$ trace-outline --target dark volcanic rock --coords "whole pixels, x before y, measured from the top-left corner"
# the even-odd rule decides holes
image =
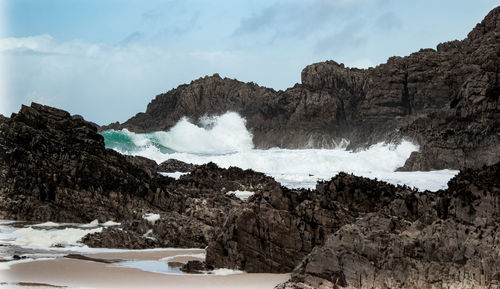
[[[218,236],[229,211],[242,205],[243,201],[226,193],[232,190],[252,190],[258,192],[280,186],[277,182],[261,173],[236,168],[222,169],[212,163],[197,167],[191,174],[183,176],[177,180],[157,174],[158,167],[154,161],[140,157],[125,156],[104,147],[104,141],[94,125],[61,110],[33,103],[31,107],[23,106],[18,114],[0,120],[0,217],[19,220],[74,222],[86,223],[98,218],[100,222],[111,220],[123,223],[120,227],[107,228],[100,233],[85,237],[84,243],[96,247],[125,248],[182,247],[205,247]],[[153,223],[144,219],[144,214],[160,214],[160,219]]]
[[[125,248],[187,247],[204,248],[218,236],[230,210],[240,208],[244,202],[231,195],[227,195],[227,192],[237,190],[250,190],[259,192],[275,188],[279,188],[279,184],[264,174],[232,167],[228,169],[219,168],[212,163],[199,166],[191,173],[183,176],[178,180],[171,183],[166,187],[168,191],[177,193],[181,196],[169,211],[160,211],[160,219],[152,224],[143,219],[124,222],[121,228],[108,228],[99,233],[87,236],[82,242],[92,247]]]
[[[216,267],[234,268],[254,272],[286,272],[295,268],[291,280],[279,288],[403,288],[425,288],[433,284],[460,287],[470,284],[470,288],[493,288],[500,280],[500,230],[500,163],[480,169],[466,169],[449,182],[449,189],[436,192],[419,192],[404,186],[394,186],[386,183],[341,173],[327,182],[319,182],[315,191],[277,189],[256,194],[246,206],[231,211],[220,236],[207,249],[207,264]]]
[[[404,170],[428,170],[433,169],[479,167],[484,164],[491,165],[500,160],[500,85],[499,81],[500,53],[500,6],[489,13],[487,17],[470,32],[466,40],[441,44],[436,53],[443,55],[448,55],[450,70],[443,74],[446,81],[453,89],[447,106],[406,126],[402,127],[400,134],[418,141],[422,146],[421,151],[413,153],[404,166]]]
[[[2,218],[28,220],[74,222],[87,222],[97,219],[101,221],[126,219],[141,215],[141,211],[159,207],[169,208],[174,199],[163,189],[172,179],[149,173],[144,166],[112,150],[105,149],[103,138],[97,131],[96,127],[77,116],[72,116],[64,111],[33,103],[30,107],[24,105],[20,111],[0,123],[0,193],[2,197],[0,204]]]
[[[196,167],[197,166],[189,163],[187,163],[174,159],[168,159],[160,164],[159,166],[158,164],[158,171],[163,172],[169,172],[167,173],[174,172],[189,172],[193,171]]]
[[[261,149],[277,146],[290,148],[307,147],[333,147],[340,143],[342,138],[349,139],[351,149],[390,139],[406,138],[421,144],[421,152],[413,155],[405,166],[407,170],[424,170],[450,168],[480,167],[484,164],[490,165],[500,160],[499,103],[500,88],[499,77],[500,26],[499,21],[500,8],[496,8],[462,41],[453,41],[440,44],[435,49],[423,49],[406,57],[392,57],[384,64],[366,70],[347,68],[333,61],[312,64],[304,68],[301,75],[302,83],[283,91],[276,91],[250,83],[245,83],[215,75],[199,79],[157,96],[148,106],[146,112],[138,114],[121,125],[113,124],[112,129],[125,128],[138,132],[167,130],[185,115],[195,121],[205,115],[217,115],[229,111],[239,112],[247,121],[247,126],[253,134],[254,144]]]
[[[202,273],[203,271],[207,271],[207,268],[206,263],[198,260],[191,260],[182,266],[181,271],[188,273]]]
[[[496,288],[500,281],[500,188],[500,162],[495,165],[478,170],[466,170],[450,181],[448,190],[439,192],[433,196],[433,206],[427,206],[424,210],[435,210],[434,218],[421,214],[415,218],[408,218],[403,215],[390,215],[386,213],[369,213],[358,219],[352,224],[346,225],[328,237],[324,245],[316,247],[311,252],[294,271],[291,280],[277,288],[344,288],[429,288],[435,286],[450,288]],[[398,202],[393,202],[386,207],[394,207]]]
[[[250,200],[249,205],[231,211],[223,229],[223,234],[219,236],[216,242],[210,244],[207,250],[207,264],[216,267],[225,267],[234,268],[251,272],[288,272],[295,268],[306,255],[316,246],[323,244],[327,236],[346,224],[352,223],[360,213],[376,211],[398,198],[404,202],[405,198],[411,191],[405,187],[397,187],[385,183],[341,173],[330,181],[325,183],[320,183],[317,190],[290,190],[283,187],[279,187],[256,194]]]

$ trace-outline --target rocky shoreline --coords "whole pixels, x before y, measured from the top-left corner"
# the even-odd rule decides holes
[[[500,277],[500,230],[500,163],[478,169],[466,169],[449,182],[449,189],[436,192],[421,192],[405,186],[396,186],[383,182],[341,173],[328,181],[318,183],[315,190],[288,189],[262,173],[236,168],[222,169],[212,163],[196,166],[170,161],[162,166],[143,158],[124,156],[104,147],[104,141],[95,126],[64,111],[37,104],[21,107],[20,112],[0,121],[0,131],[0,210],[3,218],[38,221],[82,222],[114,220],[123,224],[85,237],[83,242],[92,247],[123,248],[196,247],[207,249],[206,264],[196,264],[205,268],[229,268],[255,272],[279,273],[293,271],[291,280],[280,288],[341,287],[382,288],[388,284],[395,288],[425,287],[437,283],[449,286],[461,286],[465,284],[471,288],[497,288]],[[160,167],[177,167],[192,171],[177,180],[157,174]],[[255,194],[245,201],[226,193],[237,190],[251,190]],[[154,219],[146,218],[147,214],[158,214]]]
[[[87,223],[93,220],[121,222],[120,227],[110,227],[84,238],[83,242],[91,247],[124,248],[130,249],[172,247],[206,248],[206,263],[186,264],[186,270],[227,268],[266,273],[293,272],[290,280],[276,288],[500,288],[500,125],[498,80],[500,7],[495,9],[464,40],[440,44],[437,50],[424,50],[403,58],[390,58],[388,63],[366,70],[350,69],[333,62],[319,63],[306,67],[302,73],[302,83],[282,92],[215,76],[203,78],[156,97],[150,104],[147,111],[124,123],[101,128],[65,111],[35,103],[23,107],[9,118],[0,117],[0,219]],[[423,191],[342,173],[326,181],[318,182],[315,189],[289,189],[262,173],[233,167],[224,170],[212,163],[197,166],[173,160],[160,164],[146,158],[127,156],[106,148],[99,130],[124,127],[138,131],[166,130],[182,116],[198,118],[206,114],[218,114],[228,110],[236,111],[246,118],[259,148],[272,146],[299,147],[307,143],[316,146],[328,146],[342,138],[350,138],[352,148],[384,140],[397,141],[407,137],[421,144],[420,152],[413,153],[401,170],[426,170],[440,168],[461,168],[461,173],[449,181],[447,189],[435,192]],[[160,174],[168,171],[188,171],[177,180]],[[238,190],[254,192],[246,201],[230,193]]]
[[[144,113],[139,113],[122,124],[115,123],[102,127],[101,130],[126,128],[135,132],[167,131],[183,117],[188,117],[196,122],[204,115],[218,115],[234,110],[247,120],[247,126],[253,135],[253,143],[259,148],[281,147],[286,148],[333,148],[344,139],[349,139],[351,149],[363,147],[383,141],[407,139],[421,145],[421,150],[413,155],[402,169],[407,170],[422,170],[480,168],[483,164],[492,165],[500,160],[500,110],[499,103],[500,85],[499,81],[500,45],[500,7],[496,7],[462,41],[452,41],[439,44],[436,49],[423,49],[405,57],[392,57],[385,63],[369,69],[355,69],[330,61],[312,64],[304,68],[301,74],[301,83],[282,91],[277,91],[251,83],[221,77],[217,74],[201,78],[154,97]]]

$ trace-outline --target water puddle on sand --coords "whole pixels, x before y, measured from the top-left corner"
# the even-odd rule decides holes
[[[39,289],[48,288],[70,288],[67,286],[61,286],[43,283],[29,282],[21,282],[13,283],[1,282],[0,284],[0,288],[4,289],[11,288],[35,288]]]
[[[205,250],[196,248],[165,248],[138,250],[98,248],[90,248],[79,241],[87,234],[101,231],[105,227],[110,225],[119,225],[118,223],[108,222],[100,224],[96,221],[86,224],[62,223],[45,222],[40,224],[31,222],[23,222],[0,220],[0,274],[7,271],[14,265],[39,261],[56,261],[60,259],[70,259],[75,261],[103,263],[109,266],[129,268],[153,273],[183,275],[200,275],[181,272],[181,267],[190,260],[205,261]],[[200,272],[204,274],[227,275],[243,273],[241,271],[231,270],[216,270],[211,272]],[[22,286],[10,283],[1,285],[6,286]]]

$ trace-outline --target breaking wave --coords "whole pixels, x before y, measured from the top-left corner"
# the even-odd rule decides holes
[[[445,170],[437,172],[402,173],[394,171],[403,165],[413,151],[418,151],[419,147],[411,142],[404,141],[399,144],[392,144],[378,143],[365,150],[353,152],[339,146],[337,149],[282,149],[276,148],[265,150],[253,148],[252,135],[245,127],[245,120],[236,113],[230,111],[220,116],[203,118],[198,125],[192,123],[186,118],[181,119],[171,130],[141,134],[131,132],[125,129],[119,131],[109,130],[102,133],[105,139],[106,146],[124,154],[143,156],[154,160],[159,163],[171,158],[194,164],[213,162],[222,167],[236,166],[245,169],[251,169],[262,172],[274,177],[284,185],[291,187],[313,187],[318,179],[328,179],[342,171],[368,177],[381,179],[396,184],[405,184],[422,189],[438,190],[446,187],[447,181],[457,173],[457,171]]]

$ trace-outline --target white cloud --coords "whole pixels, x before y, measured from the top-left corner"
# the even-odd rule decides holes
[[[263,85],[274,85],[280,81],[283,88],[290,86],[290,79],[299,79],[301,68],[311,61],[305,60],[301,63],[288,60],[286,65],[270,56],[259,60],[253,55],[243,51],[212,50],[174,51],[162,47],[142,45],[137,43],[121,44],[113,46],[97,43],[88,43],[80,41],[59,42],[50,35],[37,35],[28,37],[0,39],[0,54],[5,60],[5,66],[9,72],[4,79],[11,84],[8,90],[10,104],[2,103],[2,110],[7,114],[18,110],[21,104],[28,104],[33,101],[56,106],[84,116],[86,119],[103,124],[118,120],[124,121],[138,112],[143,111],[154,96],[200,77],[217,73],[224,77],[237,78],[244,81],[254,81]],[[263,70],[262,66],[263,62],[270,66]]]

